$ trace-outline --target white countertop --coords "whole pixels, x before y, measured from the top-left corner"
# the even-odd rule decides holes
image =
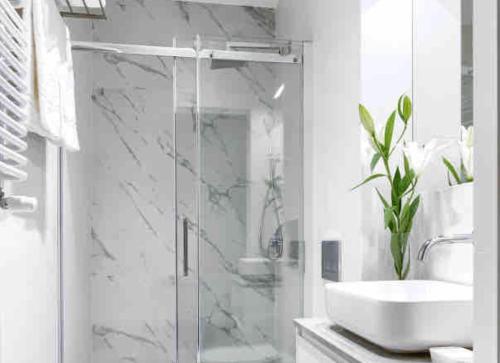
[[[397,354],[386,351],[338,326],[333,326],[328,320],[310,318],[312,319],[297,319],[295,322],[298,334],[308,340],[312,339],[326,348],[331,350],[335,353],[342,356],[347,360],[353,363],[432,363],[429,354]]]

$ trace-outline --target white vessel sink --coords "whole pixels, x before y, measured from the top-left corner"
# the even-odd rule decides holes
[[[436,346],[457,346],[472,347],[473,295],[472,287],[450,283],[435,281],[413,281],[384,281],[332,283],[326,285],[326,295],[327,313],[333,322],[354,333],[388,350],[398,352],[415,352],[424,351]]]

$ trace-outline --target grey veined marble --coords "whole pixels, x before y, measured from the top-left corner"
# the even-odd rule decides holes
[[[267,242],[278,227],[291,223],[296,227],[287,229],[289,239],[297,239],[300,159],[299,154],[300,104],[297,91],[286,93],[282,99],[273,99],[276,89],[285,81],[289,87],[300,87],[300,69],[253,63],[216,70],[207,59],[200,64],[201,102],[200,107],[201,145],[196,145],[195,61],[165,58],[105,53],[93,55],[90,77],[93,81],[90,99],[92,119],[83,121],[93,135],[90,143],[82,146],[92,150],[87,165],[92,180],[89,237],[91,245],[90,304],[93,347],[91,362],[96,363],[128,362],[147,363],[174,362],[176,357],[176,223],[186,218],[192,239],[199,230],[201,348],[211,354],[218,348],[265,352],[263,362],[291,361],[293,354],[293,319],[299,309],[289,296],[298,296],[299,270],[296,261],[287,257],[281,263],[267,259]],[[192,46],[194,35],[201,34],[225,39],[244,38],[274,38],[274,11],[249,7],[220,6],[165,0],[110,0],[107,6],[109,20],[92,24],[92,39],[100,41],[162,45],[171,45],[175,36],[179,45]],[[198,161],[201,165],[200,216],[197,220],[195,198]],[[176,74],[177,105],[174,105],[174,70]]]

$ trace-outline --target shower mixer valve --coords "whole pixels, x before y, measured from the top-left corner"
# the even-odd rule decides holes
[[[279,259],[283,256],[284,242],[282,230],[282,226],[279,226],[272,236],[269,241],[268,250],[268,257],[273,260]]]

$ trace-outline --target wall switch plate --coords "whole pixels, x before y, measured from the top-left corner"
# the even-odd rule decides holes
[[[322,278],[329,281],[336,282],[341,281],[341,241],[329,240],[331,241],[322,241]]]

